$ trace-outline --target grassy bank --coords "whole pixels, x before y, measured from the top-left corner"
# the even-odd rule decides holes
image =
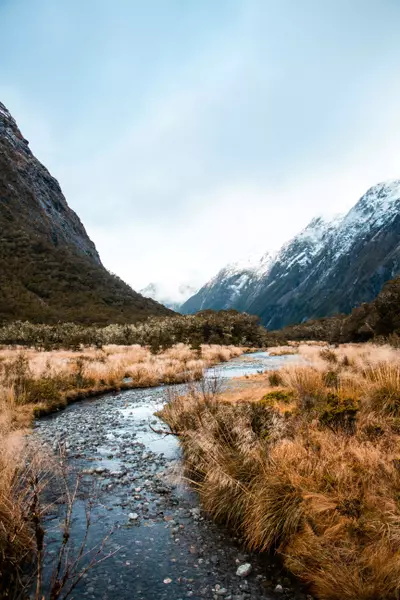
[[[17,594],[24,586],[22,567],[31,559],[36,567],[40,566],[41,555],[38,549],[42,543],[41,522],[45,508],[40,503],[40,496],[49,479],[47,459],[37,448],[32,448],[25,435],[34,417],[60,408],[77,399],[122,389],[150,387],[164,383],[168,384],[194,381],[202,377],[204,369],[242,354],[245,349],[232,346],[203,345],[195,351],[182,343],[154,355],[148,348],[137,346],[106,346],[101,349],[86,348],[79,352],[61,350],[45,351],[12,347],[0,349],[0,597],[25,597]]]
[[[200,379],[205,368],[230,359],[243,353],[244,349],[232,346],[202,345],[199,350],[193,350],[181,343],[157,355],[152,354],[148,348],[139,346],[106,346],[101,349],[87,348],[80,352],[57,350],[41,352],[33,349],[4,348],[0,350],[0,414],[3,421],[7,421],[10,430],[15,430],[30,424],[32,417],[51,412],[81,398],[97,395],[110,391],[125,389],[151,387],[162,384],[180,383]]]
[[[193,391],[187,397],[172,399],[161,414],[172,430],[180,434],[189,477],[198,488],[204,506],[214,518],[229,525],[241,535],[249,548],[262,551],[275,550],[281,555],[287,568],[306,582],[317,597],[328,600],[355,600],[398,599],[400,592],[400,352],[388,346],[348,345],[337,348],[301,346],[297,350],[305,362],[244,380],[241,385],[220,395]]]

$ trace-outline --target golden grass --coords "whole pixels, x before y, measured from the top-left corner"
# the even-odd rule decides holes
[[[293,355],[298,354],[298,346],[288,345],[287,346],[283,346],[273,347],[268,348],[268,353],[271,357],[272,356]]]
[[[151,387],[166,383],[179,383],[198,380],[202,377],[205,368],[230,359],[243,353],[245,349],[232,346],[203,345],[200,350],[193,350],[183,344],[178,344],[154,356],[148,348],[138,346],[105,346],[102,350],[87,348],[81,352],[58,350],[40,352],[34,349],[0,348],[0,429],[3,419],[12,430],[27,426],[31,418],[64,406],[72,401],[114,390],[142,387]]]
[[[55,467],[50,457],[45,457],[40,449],[27,442],[23,431],[13,431],[13,422],[2,419],[0,434],[0,590],[0,597],[25,597],[29,581],[27,566],[30,565],[35,568],[37,545],[38,540],[36,536],[39,531],[39,523],[42,519],[44,507],[38,504],[37,499],[47,484]]]
[[[392,348],[367,345],[349,345],[333,348],[299,345],[298,351],[308,364],[286,366],[279,371],[279,386],[271,384],[268,372],[243,386],[210,399],[193,390],[186,398],[173,398],[160,414],[173,430],[179,432],[185,458],[188,476],[196,485],[205,508],[218,520],[228,524],[242,535],[249,548],[263,551],[274,549],[280,553],[287,567],[308,584],[315,595],[323,600],[354,600],[399,599],[400,593],[400,352]]]

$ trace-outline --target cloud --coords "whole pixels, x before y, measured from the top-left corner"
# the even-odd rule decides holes
[[[347,211],[370,185],[382,180],[399,176],[400,135],[400,78],[397,67],[400,56],[400,44],[397,28],[400,7],[388,0],[378,3],[371,0],[334,0],[325,2],[286,0],[278,3],[267,0],[205,2],[184,6],[177,0],[167,4],[154,0],[145,5],[121,0],[116,11],[106,2],[62,0],[56,5],[48,0],[32,0],[29,11],[21,0],[0,9],[6,32],[0,41],[0,66],[4,67],[0,96],[16,117],[33,150],[59,180],[71,206],[77,211],[95,242],[106,266],[139,289],[154,280],[172,292],[183,282],[200,285],[226,263],[251,253],[262,253],[283,243],[308,223],[315,214]],[[11,56],[5,51],[12,44],[16,50]],[[52,52],[45,34],[51,31]]]

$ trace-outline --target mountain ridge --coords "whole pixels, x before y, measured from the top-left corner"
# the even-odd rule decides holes
[[[283,246],[276,254],[266,273],[259,277],[256,272],[240,271],[234,274],[237,281],[245,274],[248,283],[236,297],[229,296],[229,287],[232,283],[223,269],[194,296],[183,305],[181,311],[190,313],[205,309],[234,308],[260,316],[264,325],[272,329],[278,329],[287,325],[313,318],[323,317],[340,312],[348,313],[360,303],[370,301],[378,294],[384,283],[396,275],[400,269],[400,180],[392,180],[372,186],[346,215],[339,215],[330,220],[317,216],[298,234]]]

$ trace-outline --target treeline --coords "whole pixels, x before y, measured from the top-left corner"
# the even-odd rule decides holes
[[[43,349],[67,348],[79,350],[81,346],[93,345],[99,347],[109,344],[128,345],[137,344],[149,346],[154,353],[181,342],[189,345],[193,348],[199,348],[201,344],[215,344],[260,347],[274,344],[275,340],[259,323],[258,317],[231,310],[218,312],[207,310],[194,315],[179,315],[168,317],[155,317],[133,324],[114,324],[103,327],[87,326],[71,323],[61,323],[53,325],[17,321],[3,324],[0,328],[0,345],[15,344]]]
[[[307,339],[324,340],[332,343],[365,342],[374,340],[376,342],[387,341],[396,346],[400,346],[400,277],[387,282],[375,300],[369,303],[364,303],[353,309],[350,315],[336,315],[327,318],[312,320],[299,324],[286,327],[275,334],[291,340],[303,340]]]

